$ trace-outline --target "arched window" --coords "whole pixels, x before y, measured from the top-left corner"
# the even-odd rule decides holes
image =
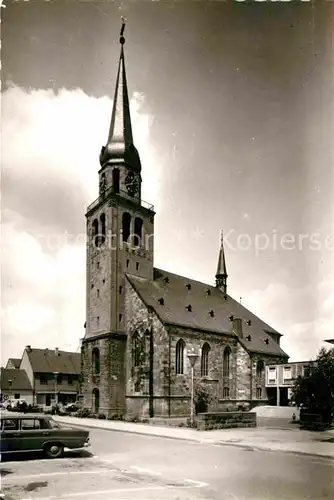
[[[100,240],[102,245],[105,241],[106,237],[106,217],[104,213],[102,213],[100,217],[101,231],[101,238]]]
[[[122,218],[122,236],[123,242],[127,242],[130,235],[131,220],[131,216],[129,213],[125,212],[124,211]]]
[[[256,374],[257,378],[263,378],[264,374],[264,364],[263,360],[259,360],[257,363],[256,370]]]
[[[140,340],[138,332],[135,332],[132,339],[132,364],[134,368],[139,366],[140,364],[140,357],[141,351]]]
[[[95,347],[92,352],[92,357],[93,373],[96,374],[100,374],[100,353],[98,348],[96,347]]]
[[[180,338],[176,344],[176,355],[175,366],[176,374],[183,374],[184,372],[184,358],[185,342],[181,339]]]
[[[230,347],[226,347],[224,351],[223,360],[223,375],[224,377],[228,377],[230,374],[230,365],[231,351]]]
[[[223,390],[223,398],[227,398],[229,397],[229,393],[230,393],[229,387],[224,387]]]
[[[115,193],[119,193],[120,174],[120,173],[118,168],[114,168],[112,172],[112,182],[113,188]]]
[[[101,174],[100,183],[100,195],[103,196],[104,196],[106,189],[106,174],[104,173]]]
[[[142,219],[137,217],[134,222],[134,245],[136,246],[140,246],[142,241],[142,235],[143,221]]]
[[[98,238],[99,226],[97,218],[96,220],[95,218],[92,224],[92,238],[93,244],[94,246],[98,246]]]
[[[99,391],[96,387],[92,392],[93,398],[93,410],[96,414],[97,413],[99,412],[100,402],[100,396]]]
[[[209,355],[210,349],[210,345],[207,343],[205,343],[202,348],[201,359],[201,376],[203,377],[208,376],[208,371],[209,373],[208,367]]]

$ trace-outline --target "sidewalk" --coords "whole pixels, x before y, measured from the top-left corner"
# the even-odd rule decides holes
[[[321,441],[330,438],[334,438],[334,431],[319,432],[303,431],[296,429],[287,430],[259,428],[233,429],[205,431],[198,431],[194,429],[153,426],[148,424],[92,419],[69,417],[55,416],[54,419],[61,423],[76,426],[106,430],[139,434],[176,439],[180,439],[207,444],[237,446],[256,450],[284,452],[302,454],[330,458],[334,458],[334,443]]]

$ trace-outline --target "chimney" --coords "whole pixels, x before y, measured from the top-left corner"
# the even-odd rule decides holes
[[[233,328],[234,332],[239,336],[237,337],[243,338],[242,320],[241,318],[234,318],[233,321]]]
[[[26,348],[27,352],[29,352],[30,354],[31,350],[32,350],[30,345],[27,345]]]
[[[55,349],[55,355],[58,356],[59,356],[59,350],[57,346]]]

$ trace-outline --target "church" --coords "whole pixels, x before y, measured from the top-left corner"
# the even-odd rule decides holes
[[[85,333],[81,348],[83,406],[96,413],[111,417],[139,418],[188,416],[190,405],[190,354],[197,354],[197,360],[194,366],[194,378],[204,384],[214,396],[216,410],[232,410],[266,401],[265,365],[287,363],[289,357],[280,346],[281,334],[253,314],[228,294],[227,283],[228,278],[222,239],[219,254],[214,286],[199,282],[154,267],[154,207],[141,199],[141,160],[133,140],[125,65],[123,22],[120,39],[120,53],[108,139],[100,154],[99,185],[99,197],[87,207],[86,314]]]

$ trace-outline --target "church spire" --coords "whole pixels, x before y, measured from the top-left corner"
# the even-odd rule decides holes
[[[223,233],[221,230],[221,238],[219,256],[217,269],[216,276],[216,287],[221,288],[223,292],[226,296],[227,290],[227,279],[228,275],[227,274],[225,256],[224,252],[223,237]]]
[[[122,16],[122,25],[119,39],[121,46],[119,62],[114,96],[112,113],[108,138],[106,146],[102,147],[100,155],[100,163],[102,167],[111,163],[126,163],[129,168],[137,172],[141,172],[141,164],[138,152],[133,143],[133,139],[130,112],[129,99],[125,67],[124,48],[125,40],[124,36],[125,20]]]

